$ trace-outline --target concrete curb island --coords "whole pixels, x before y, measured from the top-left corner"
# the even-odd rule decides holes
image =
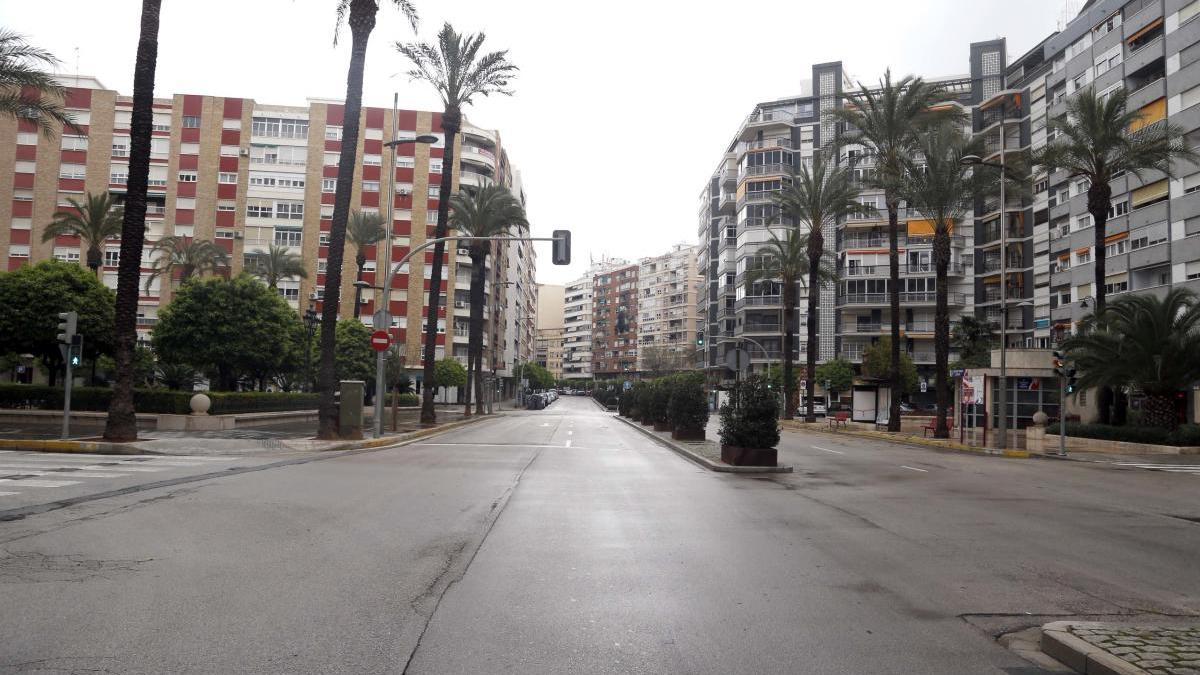
[[[640,424],[624,418],[619,415],[614,415],[617,419],[685,458],[709,470],[716,472],[746,474],[781,473],[791,473],[795,469],[789,465],[784,465],[771,467],[735,466],[715,462],[690,450],[684,446],[671,441],[643,428]]]
[[[1002,451],[988,448],[975,447],[940,439],[924,438],[906,435],[899,435],[886,432],[851,429],[829,430],[827,422],[809,423],[792,420],[783,420],[780,425],[785,429],[816,432],[832,436],[844,436],[848,435],[922,447],[927,447],[942,450],[992,456],[1027,459],[1036,455],[1024,450],[1007,449]]]

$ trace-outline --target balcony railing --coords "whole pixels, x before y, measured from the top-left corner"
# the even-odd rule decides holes
[[[889,240],[887,236],[883,234],[846,236],[842,239],[842,249],[855,248],[888,248]],[[932,235],[928,236],[918,235],[911,236],[905,235],[898,235],[897,241],[899,247],[917,247],[932,246],[934,239]],[[950,235],[950,246],[960,248],[965,245],[965,237],[961,235]]]
[[[890,273],[889,265],[885,264],[869,265],[847,266],[842,273],[846,277],[887,277]],[[936,275],[936,265],[931,263],[923,264],[903,264],[899,265],[901,275]],[[963,271],[962,264],[952,262],[947,265],[947,273],[951,275],[961,275]]]
[[[787,217],[777,217],[773,218],[755,217],[748,217],[741,224],[747,227],[762,227],[770,225],[791,226],[794,224],[793,218]]]
[[[780,163],[763,165],[747,166],[741,175],[742,177],[767,175],[776,174],[790,174],[793,170],[792,166]]]
[[[890,304],[889,293],[853,293],[842,296],[843,305],[881,305]],[[936,292],[901,292],[900,297],[900,304],[931,304],[936,302]],[[947,300],[949,305],[962,305],[964,301],[964,293],[947,293]]]
[[[849,323],[844,326],[843,332],[854,334],[869,334],[880,333],[885,330],[885,325],[881,323]]]
[[[776,334],[780,333],[782,329],[782,325],[778,323],[759,323],[757,324],[745,324],[742,328],[742,332],[751,334],[762,333]]]
[[[745,142],[745,150],[767,149],[779,147],[784,148],[792,148],[793,144],[790,138],[772,138]]]

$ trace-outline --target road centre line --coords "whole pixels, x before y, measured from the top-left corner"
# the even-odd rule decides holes
[[[918,468],[905,465],[901,465],[901,468],[909,469],[909,470],[921,472],[928,472],[928,470]]]
[[[814,445],[809,447],[811,447],[818,450],[830,453],[839,454],[846,454],[842,451],[834,450]]]

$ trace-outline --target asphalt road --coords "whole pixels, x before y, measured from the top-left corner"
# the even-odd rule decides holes
[[[89,500],[0,522],[0,672],[410,673],[1040,673],[992,640],[993,633],[1065,615],[1200,614],[1200,523],[1200,476],[1090,464],[957,455],[821,434],[785,433],[781,454],[797,473],[759,478],[707,472],[664,449],[583,398],[564,397],[544,411],[506,415],[408,446],[245,471]]]

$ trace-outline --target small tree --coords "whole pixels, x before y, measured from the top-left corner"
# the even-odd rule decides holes
[[[816,375],[818,382],[827,384],[827,393],[831,394],[852,390],[854,374],[852,363],[844,359],[838,358],[821,365],[816,369]]]
[[[668,412],[668,418],[672,427],[673,438],[687,440],[703,439],[709,415],[707,398],[705,394],[703,372],[690,372],[674,376],[672,384]]]
[[[863,350],[862,362],[863,374],[869,377],[880,379],[888,378],[890,371],[890,338],[885,337]],[[916,368],[908,354],[902,351],[900,372],[903,391],[893,393],[894,395],[910,393],[916,390],[918,386],[918,378]]]
[[[457,360],[452,358],[444,358],[436,362],[434,372],[434,385],[436,388],[447,387],[460,387],[465,386],[467,379],[467,375],[465,367]]]
[[[673,379],[667,377],[655,380],[650,383],[649,391],[648,414],[649,420],[657,429],[668,425],[669,406]]]
[[[757,449],[772,449],[778,444],[780,436],[777,424],[778,410],[777,400],[764,379],[756,375],[752,375],[736,385],[732,392],[732,405],[727,403],[721,407],[721,420],[720,437],[722,445],[740,448]]]
[[[955,363],[955,368],[985,368],[990,366],[991,360],[991,349],[999,342],[996,337],[994,324],[971,315],[964,315],[954,325],[951,331],[950,342],[951,346],[959,352],[959,360]]]

